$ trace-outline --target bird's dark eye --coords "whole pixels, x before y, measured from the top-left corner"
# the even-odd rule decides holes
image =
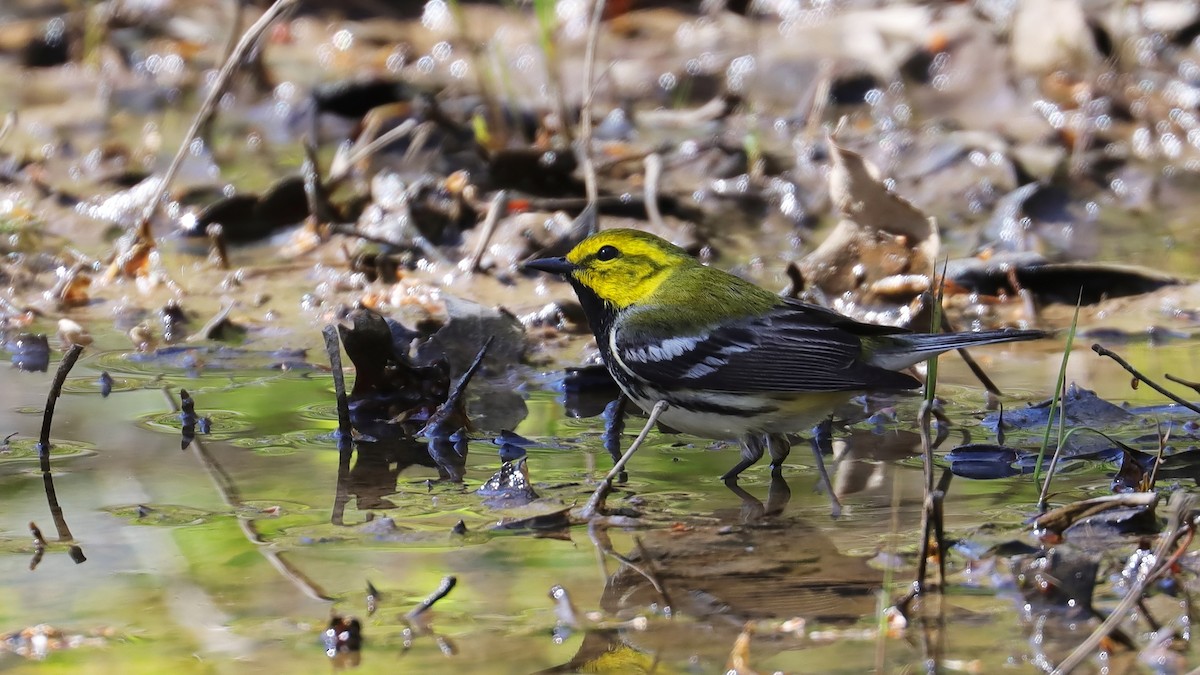
[[[620,253],[618,249],[611,245],[604,245],[596,252],[596,258],[601,261],[609,261],[619,257]]]

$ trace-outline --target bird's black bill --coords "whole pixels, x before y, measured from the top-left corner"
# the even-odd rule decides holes
[[[576,265],[563,258],[546,258],[534,260],[524,263],[523,268],[527,270],[533,270],[556,274],[568,274],[572,272],[576,269]]]

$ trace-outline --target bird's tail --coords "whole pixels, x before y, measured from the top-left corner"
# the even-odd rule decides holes
[[[1038,330],[1003,330],[932,334],[893,334],[864,341],[869,354],[866,359],[871,365],[892,370],[901,370],[946,351],[989,344],[1039,339],[1047,336],[1046,332]]]

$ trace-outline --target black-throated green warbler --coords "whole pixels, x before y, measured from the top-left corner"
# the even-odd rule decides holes
[[[679,247],[648,233],[627,229],[612,229],[587,237],[562,258],[546,258],[525,263],[526,268],[565,275],[579,297],[606,367],[629,399],[648,411],[661,399],[670,404],[659,418],[666,426],[704,438],[742,440],[742,460],[723,477],[729,481],[769,451],[776,470],[789,453],[785,434],[809,428],[856,392],[905,390],[919,387],[917,379],[900,371],[932,356],[956,348],[1040,338],[1045,333],[1034,330],[1007,330],[920,335],[899,328],[862,323],[821,307],[785,298],[716,268],[705,266]]]

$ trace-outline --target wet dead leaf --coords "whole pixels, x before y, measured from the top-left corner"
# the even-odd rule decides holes
[[[1072,525],[1083,520],[1114,509],[1133,508],[1140,509],[1152,515],[1158,500],[1157,492],[1135,492],[1133,493],[1110,495],[1077,501],[1051,510],[1037,517],[1034,523],[1035,529],[1060,534]]]

